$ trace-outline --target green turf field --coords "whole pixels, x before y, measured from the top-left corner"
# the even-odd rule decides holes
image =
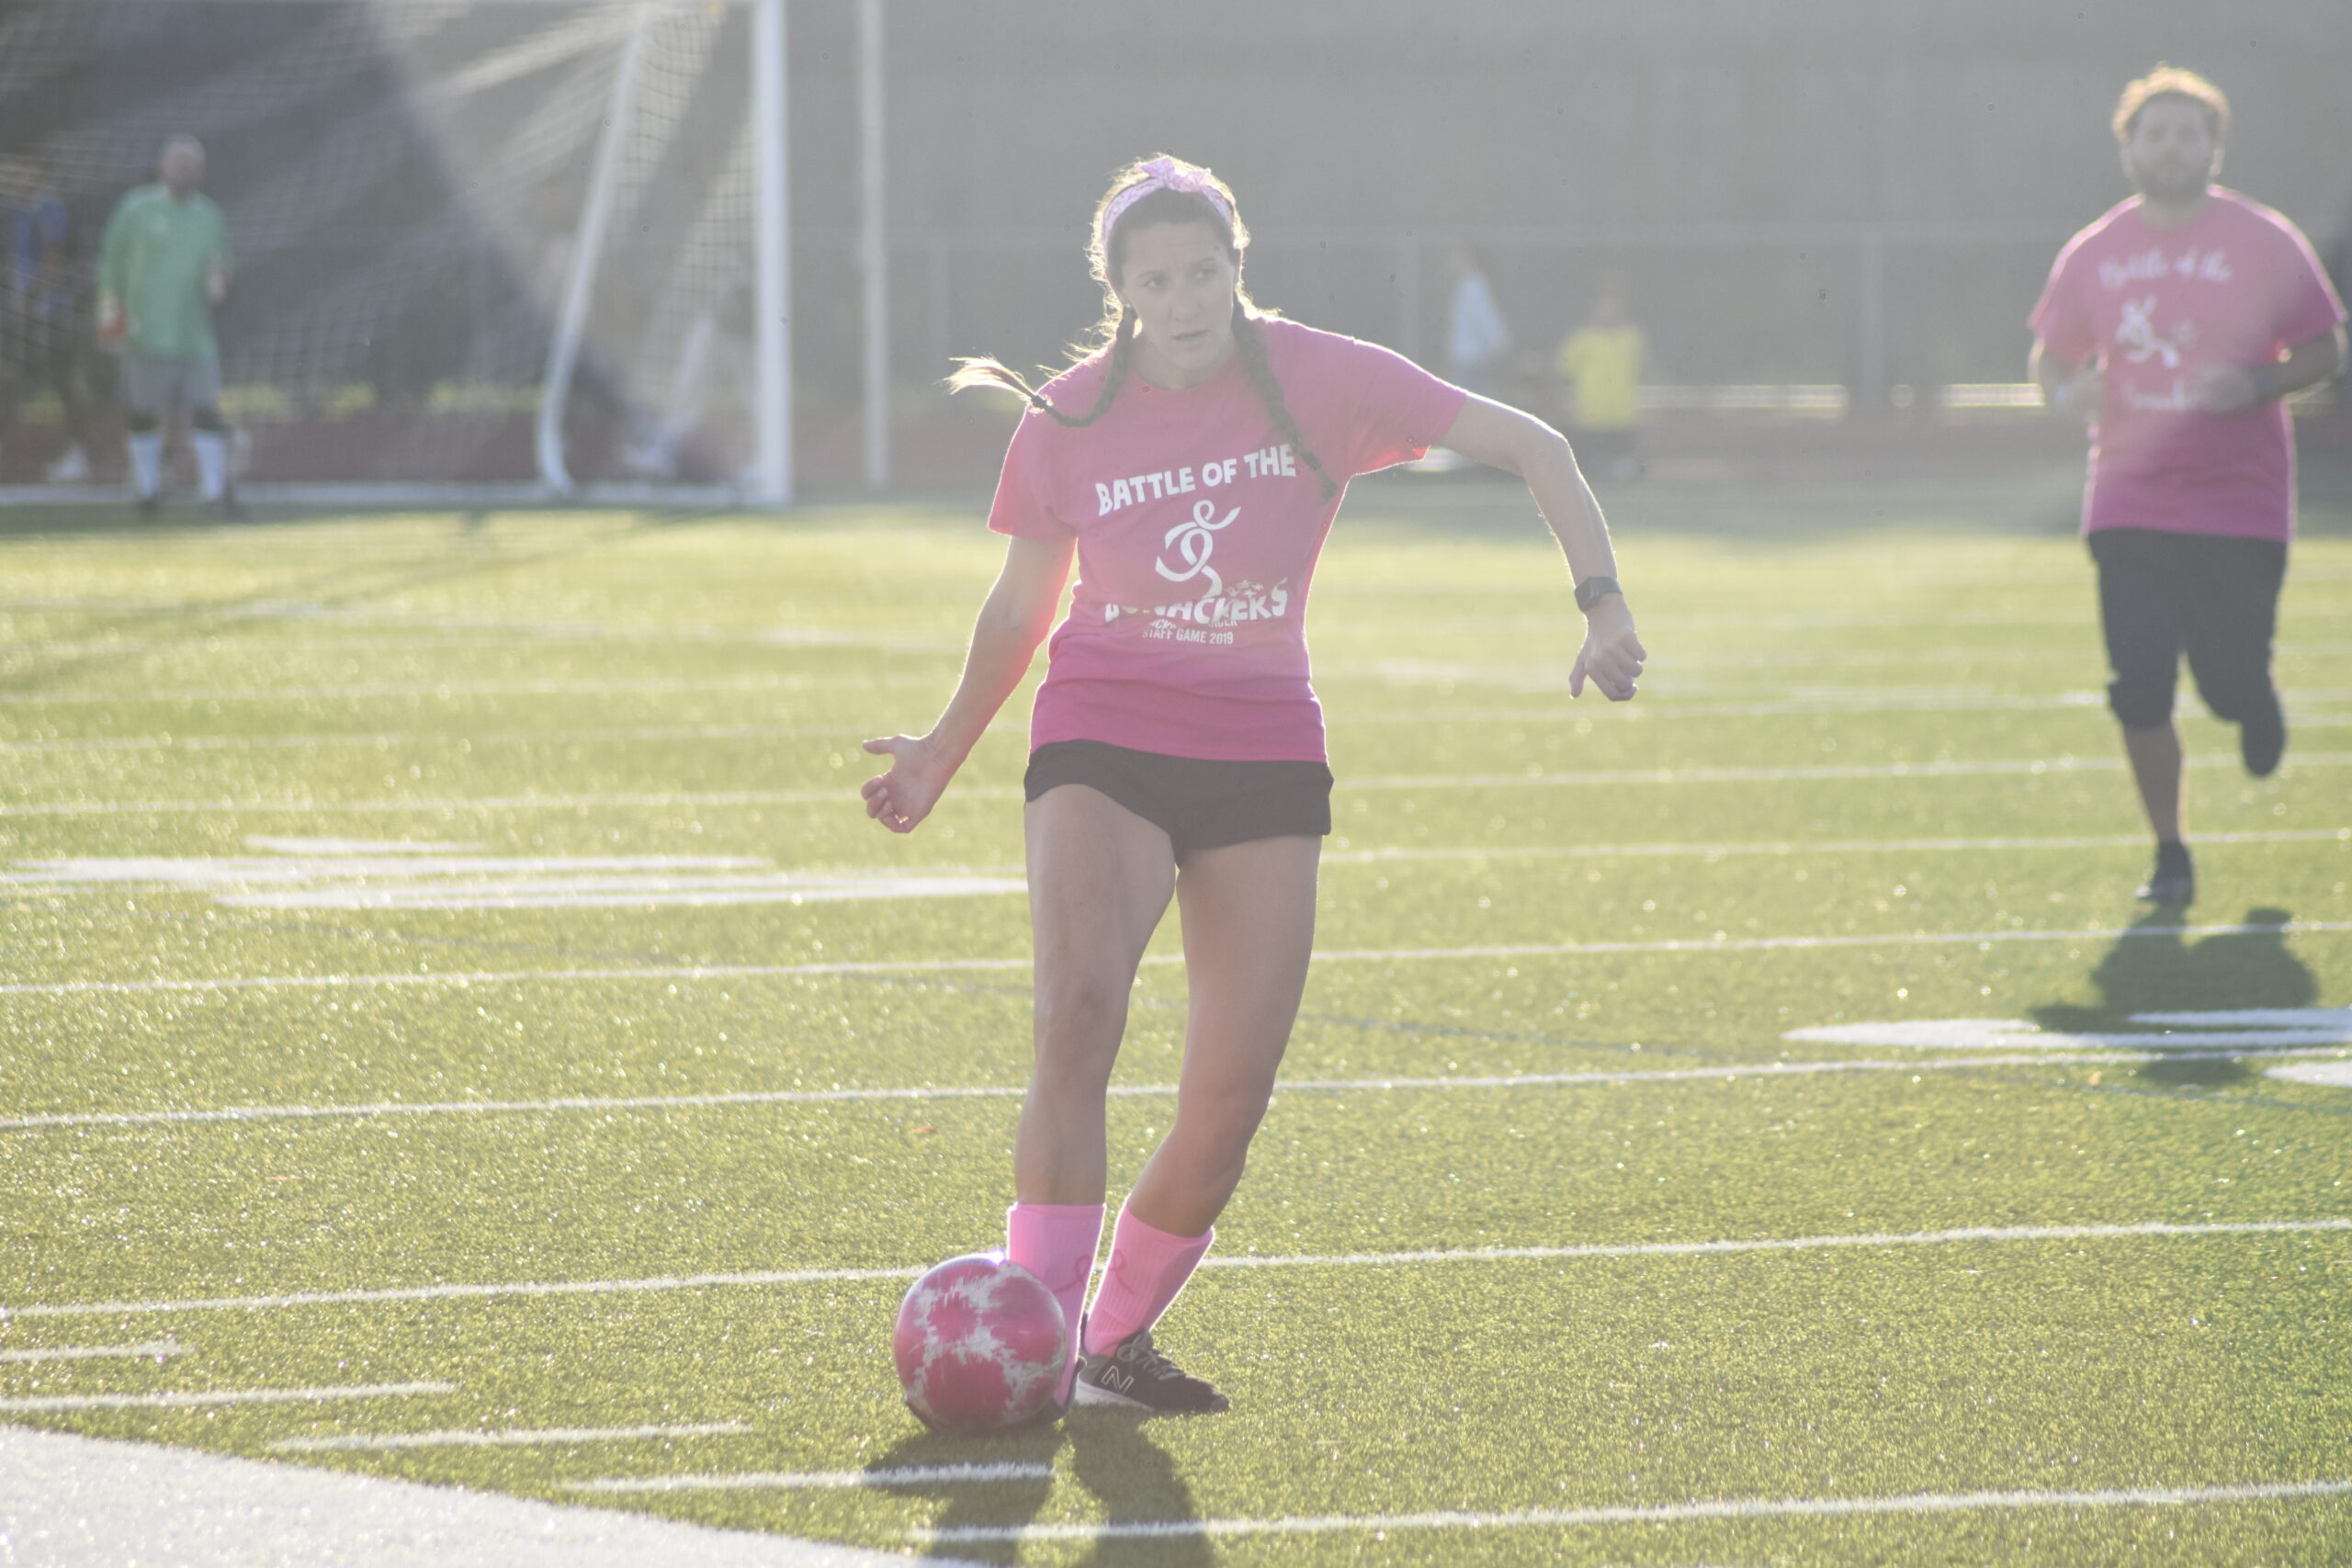
[[[2147,855],[2107,713],[2087,570],[2063,474],[1962,484],[1651,484],[1611,500],[1652,672],[1630,707],[1566,698],[1578,618],[1527,502],[1469,482],[1365,487],[1328,553],[1311,624],[1340,786],[1323,880],[1319,963],[1250,1175],[1160,1342],[1234,1396],[1227,1417],[1137,1425],[1082,1413],[1053,1435],[970,1443],[928,1438],[899,1405],[887,1330],[913,1269],[1000,1238],[1028,1022],[1018,795],[1027,702],[1020,698],[929,825],[901,840],[863,819],[861,737],[929,724],[999,554],[971,508],[811,509],[788,518],[424,514],[136,531],[60,512],[0,535],[0,1419],[961,1557],[1036,1563],[2321,1562],[2352,1554],[2352,529],[2316,514],[2284,599],[2279,665],[2296,729],[2283,773],[2248,782],[2226,731],[2186,700],[2203,891],[2185,923],[2133,906]],[[1171,918],[1144,973],[1112,1114],[1115,1184],[1167,1124],[1184,994]]]

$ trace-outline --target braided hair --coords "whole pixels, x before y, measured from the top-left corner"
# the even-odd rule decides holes
[[[1339,487],[1306,440],[1290,410],[1282,389],[1268,361],[1264,342],[1258,326],[1260,315],[1253,313],[1245,299],[1237,298],[1233,325],[1237,353],[1273,425],[1315,475],[1323,499],[1328,502],[1338,496]]]
[[[1018,373],[993,357],[960,358],[946,383],[952,392],[982,386],[1007,389],[1064,427],[1083,427],[1103,417],[1131,373],[1139,318],[1120,297],[1115,284],[1125,261],[1126,236],[1141,228],[1162,223],[1204,223],[1210,227],[1238,270],[1250,238],[1227,187],[1204,169],[1196,172],[1223,197],[1223,206],[1196,191],[1159,187],[1133,201],[1106,232],[1102,220],[1114,198],[1150,175],[1140,161],[1118,172],[1097,205],[1089,250],[1090,273],[1103,289],[1104,313],[1088,340],[1071,345],[1072,364],[1103,356],[1107,366],[1092,407],[1083,414],[1069,413]],[[1233,324],[1237,353],[1274,427],[1312,470],[1326,501],[1337,496],[1338,485],[1306,442],[1268,361],[1257,322],[1275,313],[1261,310],[1237,287]]]

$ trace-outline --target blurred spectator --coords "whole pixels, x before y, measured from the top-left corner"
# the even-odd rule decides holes
[[[1455,248],[1448,258],[1453,282],[1449,310],[1448,354],[1450,378],[1458,385],[1483,397],[1495,394],[1497,374],[1510,348],[1510,338],[1489,283],[1476,255],[1466,248]]]
[[[220,209],[199,192],[206,170],[204,148],[193,136],[176,135],[165,141],[158,160],[159,181],[124,196],[107,226],[97,266],[99,341],[120,347],[130,454],[140,512],[153,515],[160,497],[166,421],[175,410],[186,412],[205,499],[220,516],[237,515],[238,507],[228,479],[228,435],[220,410],[220,361],[211,312],[228,295],[230,259],[225,221]]]
[[[1642,471],[1639,449],[1640,396],[1645,345],[1641,329],[1628,319],[1622,289],[1612,281],[1605,281],[1595,294],[1588,319],[1566,337],[1556,351],[1555,368],[1568,389],[1572,445],[1587,472],[1623,480],[1635,477]]]
[[[13,446],[21,398],[49,390],[59,401],[68,446],[45,469],[51,483],[85,482],[92,477],[87,453],[89,407],[83,387],[76,237],[69,210],[53,188],[45,162],[37,156],[13,161],[0,171],[0,199],[8,209],[8,255],[4,299],[0,299],[0,439]]]

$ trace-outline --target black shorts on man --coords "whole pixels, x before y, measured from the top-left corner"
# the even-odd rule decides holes
[[[1091,740],[1053,741],[1033,751],[1024,780],[1025,797],[1032,802],[1060,784],[1081,784],[1092,788],[1168,832],[1180,865],[1193,852],[1268,838],[1295,835],[1322,836],[1331,832],[1329,795],[1334,779],[1328,766],[1320,761],[1210,760],[1152,753]]]
[[[2278,702],[2269,671],[2277,604],[2286,566],[2287,545],[2279,540],[2110,527],[2088,535],[2088,546],[2098,566],[2101,617],[2110,667],[2109,706],[2126,728],[2143,729],[2165,726],[2172,719],[2180,659],[2185,652],[2199,693],[2216,717],[2257,728],[2278,722]]]

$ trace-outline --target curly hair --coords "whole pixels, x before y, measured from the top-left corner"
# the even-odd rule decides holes
[[[2112,115],[2111,126],[2119,142],[2129,142],[2141,111],[2153,100],[2169,97],[2188,100],[2202,109],[2210,133],[2216,145],[2225,141],[2231,114],[2226,96],[2214,84],[2198,73],[2160,62],[2149,73],[2128,84]]]

